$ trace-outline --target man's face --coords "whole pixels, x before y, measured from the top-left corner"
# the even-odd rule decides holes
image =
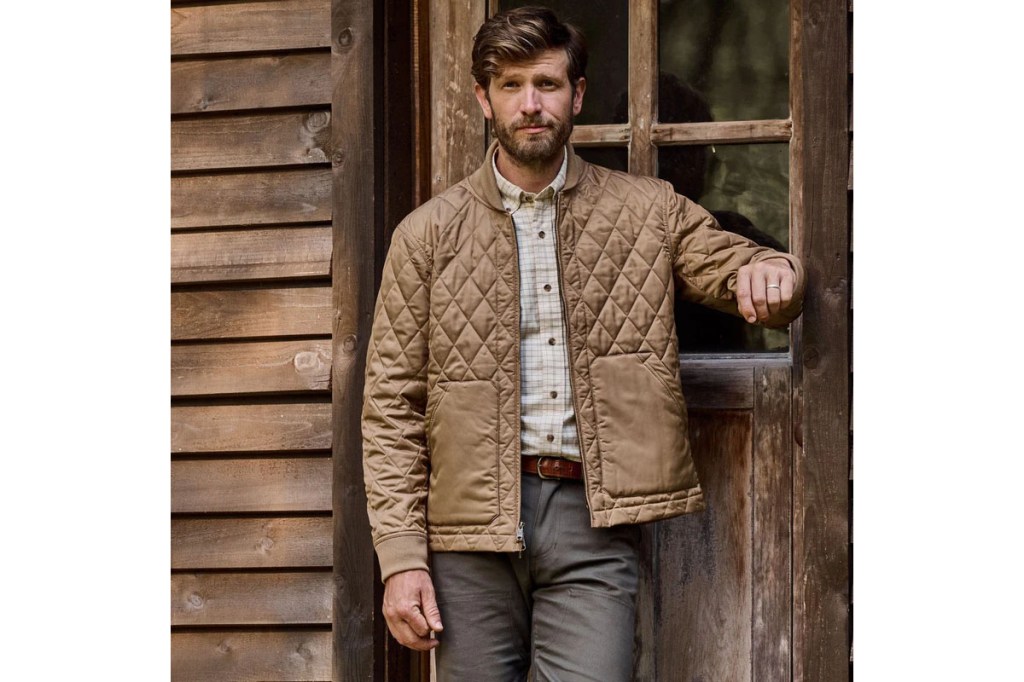
[[[536,167],[545,165],[560,157],[561,151],[571,135],[574,116],[580,112],[586,83],[584,78],[579,79],[574,91],[567,75],[568,57],[563,49],[543,51],[533,60],[505,65],[499,74],[492,78],[487,90],[476,84],[475,93],[486,118],[490,120],[501,148],[519,165]]]

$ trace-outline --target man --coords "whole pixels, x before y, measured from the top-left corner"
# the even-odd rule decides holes
[[[675,295],[740,315],[753,324],[783,325],[798,315],[804,282],[799,261],[721,230],[708,213],[660,180],[627,175],[585,163],[567,143],[586,90],[586,51],[581,34],[546,10],[529,8],[500,13],[483,24],[473,43],[475,94],[496,138],[478,171],[409,214],[396,230],[384,268],[368,352],[363,420],[365,479],[374,542],[385,584],[384,615],[396,640],[417,650],[435,649],[439,680],[522,680],[531,666],[536,680],[627,680],[631,677],[639,524],[703,509],[702,495],[689,449],[673,313]]]

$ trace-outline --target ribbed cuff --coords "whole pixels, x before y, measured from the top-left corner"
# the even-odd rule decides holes
[[[418,534],[404,534],[389,537],[380,541],[375,547],[381,570],[381,578],[383,582],[392,575],[403,571],[420,569],[429,571],[428,550],[427,536]]]

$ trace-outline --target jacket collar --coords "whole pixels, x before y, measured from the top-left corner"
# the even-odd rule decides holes
[[[504,212],[504,207],[494,174],[492,166],[492,159],[498,144],[497,141],[493,141],[486,151],[482,165],[466,179],[470,189],[479,199],[492,208]],[[575,154],[572,145],[568,142],[567,147],[568,162],[566,172],[566,179],[562,191],[567,191],[573,189],[581,178],[586,162]]]

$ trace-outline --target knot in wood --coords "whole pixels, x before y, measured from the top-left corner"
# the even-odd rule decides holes
[[[196,609],[201,608],[205,602],[204,598],[200,594],[193,592],[188,596],[187,601],[189,606]]]
[[[324,111],[318,111],[312,113],[307,117],[306,126],[310,131],[315,131],[325,128],[329,123],[329,114]]]
[[[338,47],[346,48],[350,47],[353,41],[353,32],[351,28],[346,28],[340,32],[337,38]]]
[[[355,335],[351,334],[344,338],[342,344],[342,348],[344,352],[349,353],[355,352],[357,345],[357,339]]]
[[[332,165],[336,167],[341,165],[344,160],[344,154],[340,151],[335,151],[331,156]]]
[[[803,354],[803,364],[806,369],[814,370],[818,366],[820,358],[820,354],[815,347],[808,347]]]

